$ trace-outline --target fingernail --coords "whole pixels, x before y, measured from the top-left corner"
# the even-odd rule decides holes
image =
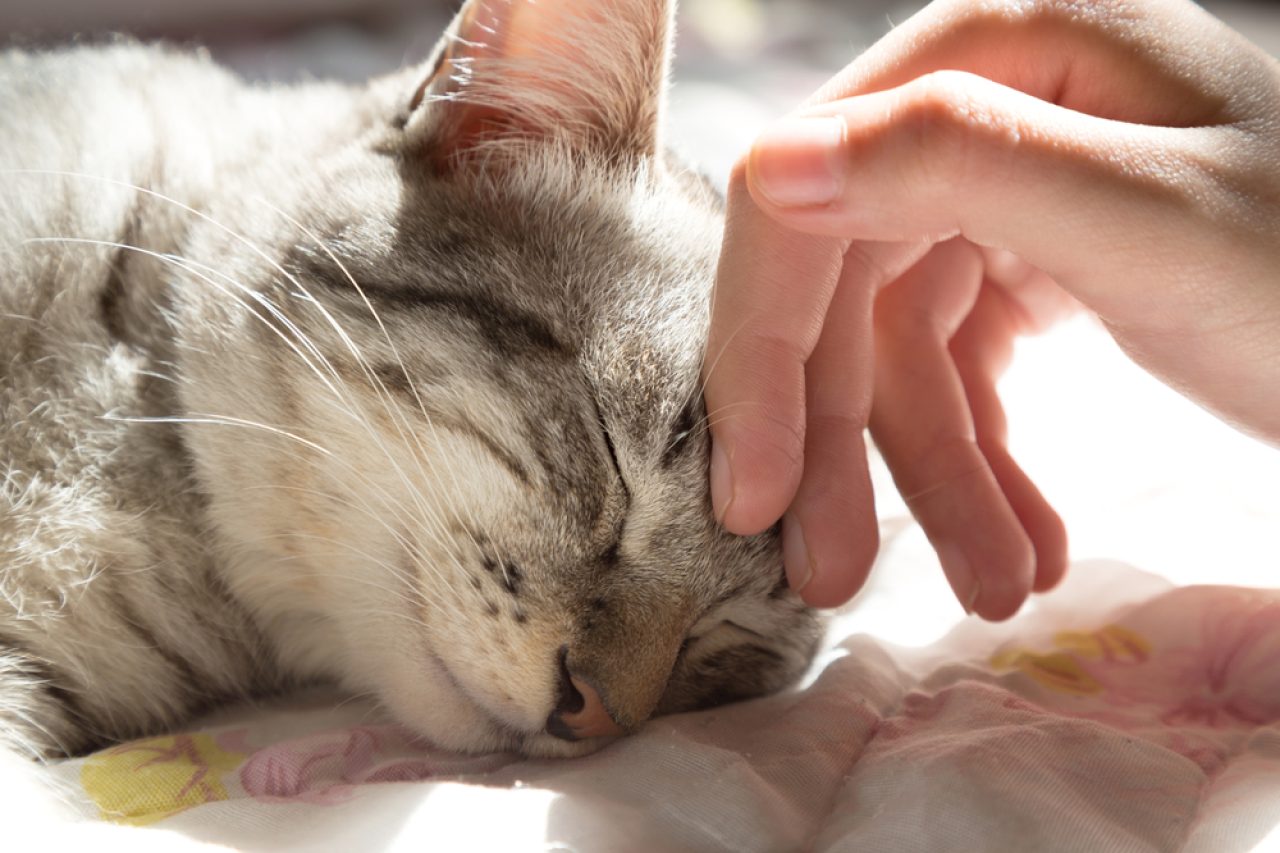
[[[974,575],[968,560],[960,548],[950,543],[943,542],[935,544],[935,548],[944,571],[952,587],[966,614],[972,614],[981,593],[981,585]]]
[[[718,523],[722,523],[732,505],[734,497],[733,486],[733,479],[729,456],[725,452],[723,442],[714,439],[712,445],[710,470],[711,492],[713,508]]]
[[[846,125],[841,117],[822,116],[818,117],[792,117],[781,120],[764,131],[754,144],[749,162],[750,178],[756,189],[778,207],[799,207],[823,205],[835,200],[841,192],[842,182],[839,166],[840,149],[845,136]]]
[[[793,591],[800,593],[814,576],[814,562],[807,548],[802,527],[795,517],[789,514],[783,520],[783,558],[789,585]]]

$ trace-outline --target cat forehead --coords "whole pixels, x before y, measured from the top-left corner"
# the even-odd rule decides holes
[[[397,215],[395,247],[383,254],[387,264],[400,268],[400,278],[495,295],[545,319],[576,353],[607,408],[634,406],[641,396],[662,408],[662,418],[675,418],[669,399],[687,396],[704,341],[723,219],[723,201],[703,180],[672,157],[645,170],[625,173],[568,163],[552,152],[531,159],[519,174],[406,186]]]
[[[421,243],[438,247],[442,236],[446,242],[488,247],[499,258],[524,260],[530,273],[558,266],[575,279],[589,279],[597,272],[617,273],[630,269],[647,278],[663,278],[663,271],[679,267],[679,261],[716,256],[723,223],[723,202],[714,189],[695,172],[682,165],[674,155],[626,169],[584,161],[555,148],[530,152],[519,171],[437,176],[402,170],[395,175],[398,186],[382,193],[395,199],[394,209],[378,204],[391,219],[403,249]]]

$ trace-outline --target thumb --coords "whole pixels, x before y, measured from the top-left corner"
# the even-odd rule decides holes
[[[1073,282],[1086,291],[1077,295],[1092,304],[1108,295],[1087,293],[1087,282],[1140,261],[1148,237],[1168,241],[1171,210],[1185,213],[1197,180],[1194,151],[1198,131],[1123,123],[1072,111],[970,73],[938,70],[898,87],[812,107],[775,125],[758,139],[748,161],[748,184],[755,202],[768,214],[790,229],[857,240],[888,241],[935,241],[959,235],[981,245],[1010,250],[1070,288]]]

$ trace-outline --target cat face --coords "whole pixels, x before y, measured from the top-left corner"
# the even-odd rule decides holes
[[[467,750],[514,749],[539,756],[584,753],[652,716],[768,693],[790,683],[806,668],[817,640],[816,619],[786,587],[775,535],[740,538],[721,531],[712,514],[707,481],[709,445],[699,375],[722,218],[720,199],[657,144],[671,10],[662,2],[473,2],[462,10],[427,71],[378,82],[359,101],[368,125],[357,143],[316,168],[287,206],[291,225],[271,219],[274,251],[253,257],[211,233],[205,251],[255,285],[251,298],[190,297],[185,404],[272,428],[250,442],[228,430],[193,430],[191,438],[220,530],[236,554],[233,585],[280,637],[283,654],[298,671],[328,674],[375,696],[403,722],[439,744]]]

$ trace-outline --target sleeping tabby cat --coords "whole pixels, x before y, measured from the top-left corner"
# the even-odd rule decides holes
[[[818,623],[785,586],[775,537],[735,538],[721,531],[709,510],[708,445],[698,377],[723,212],[717,195],[659,144],[673,12],[664,0],[470,0],[425,66],[355,87],[322,84],[254,89],[198,57],[130,44],[0,56],[0,741],[39,758],[59,757],[172,727],[211,704],[326,679],[375,698],[399,720],[437,744],[466,751],[512,749],[532,755],[579,755],[659,714],[771,692],[794,680],[812,657]]]

